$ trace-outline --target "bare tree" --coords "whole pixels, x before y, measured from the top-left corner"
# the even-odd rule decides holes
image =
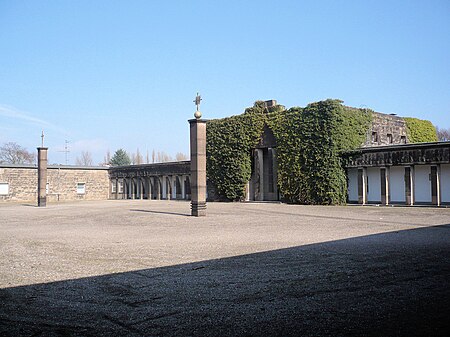
[[[172,161],[172,157],[163,151],[158,151],[156,157],[156,162],[160,162],[158,163],[165,162],[170,162]]]
[[[436,126],[436,130],[437,136],[439,141],[449,141],[450,139],[450,128],[444,129],[446,128],[440,128]]]
[[[0,163],[19,164],[34,164],[36,157],[33,153],[29,152],[23,147],[14,142],[8,142],[0,147]]]
[[[110,150],[108,149],[104,158],[104,163],[105,165],[109,165],[111,160],[111,157]]]
[[[183,161],[188,160],[187,154],[186,156],[184,153],[178,152],[175,157],[176,159],[176,161]]]
[[[156,158],[155,151],[153,148],[152,153],[152,163],[155,163]]]
[[[88,151],[82,151],[81,154],[81,156],[76,158],[76,165],[81,166],[93,166],[93,162],[91,153]]]
[[[135,158],[135,164],[142,164],[143,162],[143,157],[140,153],[139,148],[137,148],[137,150]]]

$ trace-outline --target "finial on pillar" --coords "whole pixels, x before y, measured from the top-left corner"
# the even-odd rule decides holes
[[[194,116],[196,119],[200,119],[202,115],[200,111],[199,110],[200,103],[202,99],[198,92],[197,91],[197,95],[194,101],[193,102],[195,103],[196,107],[196,113],[195,111]]]
[[[44,132],[42,129],[41,140],[41,147],[44,147]]]

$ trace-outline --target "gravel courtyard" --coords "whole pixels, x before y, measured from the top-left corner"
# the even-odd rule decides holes
[[[447,336],[450,326],[450,208],[366,207],[356,206],[334,207],[308,206],[267,203],[209,203],[206,218],[190,218],[190,204],[182,201],[112,201],[51,204],[42,209],[32,205],[0,204],[0,336],[347,336]]]

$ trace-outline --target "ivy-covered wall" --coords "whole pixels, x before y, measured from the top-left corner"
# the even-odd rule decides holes
[[[405,117],[404,119],[406,123],[408,137],[409,143],[429,142],[433,142],[438,141],[436,130],[432,123],[430,121],[417,119],[418,118]]]
[[[318,204],[341,204],[346,202],[347,190],[347,181],[343,165],[342,153],[360,147],[365,141],[372,122],[373,110],[345,107],[342,101],[329,99],[324,101],[309,104],[305,108],[295,107],[288,110],[279,104],[268,109],[262,101],[255,102],[254,106],[246,109],[243,114],[223,119],[207,121],[207,176],[210,183],[221,200],[241,200],[245,194],[245,185],[251,179],[252,166],[252,149],[259,143],[265,124],[272,130],[277,143],[278,183],[279,190],[284,200],[291,203]],[[410,142],[437,140],[434,128],[430,122],[407,118],[408,138]]]
[[[278,180],[280,190],[287,202],[311,204],[341,204],[346,202],[347,188],[346,176],[341,161],[341,152],[359,147],[364,141],[372,119],[370,110],[345,107],[340,100],[327,100],[310,104],[304,108],[293,108],[283,113],[269,116],[268,123],[272,129],[277,140]]]

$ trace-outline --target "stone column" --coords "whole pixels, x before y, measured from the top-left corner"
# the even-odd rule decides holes
[[[161,198],[161,185],[160,178],[157,176],[154,177],[155,189],[155,198],[156,200],[160,200]]]
[[[180,176],[180,180],[181,194],[181,199],[184,200],[186,199],[185,182],[185,176]]]
[[[382,167],[380,170],[381,191],[381,204],[384,205],[388,205],[390,200],[389,191],[389,168]]]
[[[258,201],[263,201],[264,199],[264,169],[263,150],[261,149],[255,149],[254,151],[255,179],[255,200]]]
[[[46,207],[46,195],[47,173],[47,160],[48,148],[44,147],[37,147],[38,153],[38,207]]]
[[[366,187],[367,179],[367,173],[366,168],[358,168],[358,203],[363,205],[366,204],[367,200],[367,185]]]
[[[196,119],[189,120],[190,126],[190,144],[191,166],[191,216],[206,216],[206,120],[200,119],[201,115],[198,110],[195,115]]]
[[[430,176],[431,180],[431,186],[432,204],[438,206],[440,206],[440,185],[439,168],[440,164],[436,166],[431,166],[431,172]]]
[[[413,166],[409,167],[405,167],[405,178],[404,176],[405,182],[405,195],[406,205],[414,205],[414,171]]]

